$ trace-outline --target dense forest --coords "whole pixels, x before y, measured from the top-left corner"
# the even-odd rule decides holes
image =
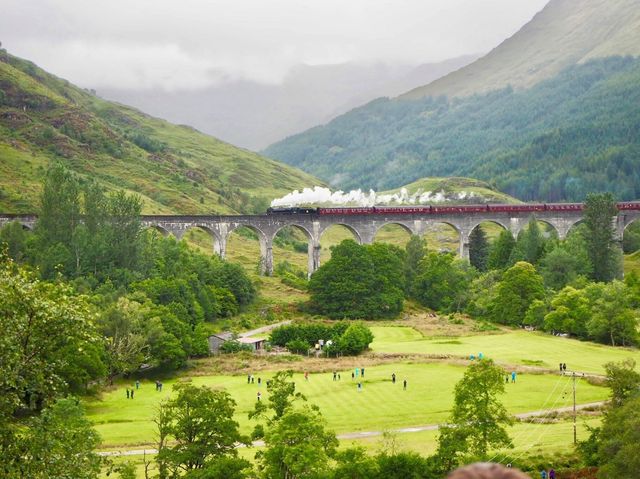
[[[567,201],[583,200],[589,191],[611,191],[624,201],[640,197],[640,109],[640,60],[629,57],[609,57],[570,67],[555,77],[526,90],[501,89],[487,94],[455,99],[426,97],[418,100],[379,99],[339,117],[328,124],[286,139],[265,149],[266,154],[312,173],[342,188],[371,187],[382,189],[397,187],[424,176],[469,176],[489,181],[502,191],[524,200]]]

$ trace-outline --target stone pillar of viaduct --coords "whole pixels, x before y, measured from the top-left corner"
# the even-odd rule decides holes
[[[324,232],[333,225],[343,225],[351,231],[360,244],[371,244],[381,228],[389,224],[397,224],[411,234],[423,236],[429,224],[444,223],[454,228],[459,237],[458,255],[467,260],[469,255],[469,235],[480,223],[489,221],[499,225],[516,237],[526,226],[532,216],[526,212],[484,212],[472,213],[467,212],[460,214],[426,215],[384,214],[349,215],[318,215],[292,214],[219,216],[142,216],[142,226],[156,229],[165,235],[171,234],[181,240],[188,229],[197,228],[204,230],[213,238],[213,252],[223,258],[226,256],[228,240],[232,232],[241,227],[248,227],[257,234],[260,245],[260,266],[263,274],[272,275],[274,266],[273,244],[276,234],[283,228],[291,226],[303,232],[308,240],[308,258],[307,267],[309,276],[320,266],[321,239]],[[559,238],[564,239],[572,227],[582,220],[582,211],[542,211],[535,214],[536,220],[548,223],[556,230]],[[618,241],[622,242],[622,236],[628,225],[640,218],[640,211],[621,211],[613,220]],[[19,221],[26,229],[34,228],[37,219],[35,215],[0,215],[0,226],[11,221]]]

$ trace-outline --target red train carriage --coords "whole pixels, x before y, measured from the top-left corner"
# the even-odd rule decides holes
[[[617,205],[618,210],[640,210],[640,202],[618,202]]]
[[[375,213],[374,208],[364,207],[345,207],[343,208],[318,208],[318,213],[321,215],[356,215],[371,214]]]
[[[489,204],[488,207],[488,211],[495,212],[532,212],[545,211],[545,204],[517,204],[513,205],[509,204]]]
[[[374,207],[375,213],[384,214],[427,214],[431,213],[431,206],[417,206],[399,207],[381,206],[379,207]]]
[[[546,204],[547,211],[582,211],[584,206],[582,203],[553,203],[549,204]]]

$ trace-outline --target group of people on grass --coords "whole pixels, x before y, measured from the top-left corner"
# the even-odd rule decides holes
[[[134,399],[135,391],[139,390],[141,385],[140,380],[136,380],[132,387],[131,388],[127,387],[126,390],[126,398],[129,399]],[[163,383],[158,380],[155,381],[156,390],[157,392],[161,392],[162,391]]]

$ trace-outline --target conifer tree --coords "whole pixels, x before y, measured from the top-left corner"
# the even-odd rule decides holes
[[[469,259],[471,264],[480,271],[486,271],[489,251],[489,245],[484,231],[481,226],[477,226],[471,233],[469,237]]]

